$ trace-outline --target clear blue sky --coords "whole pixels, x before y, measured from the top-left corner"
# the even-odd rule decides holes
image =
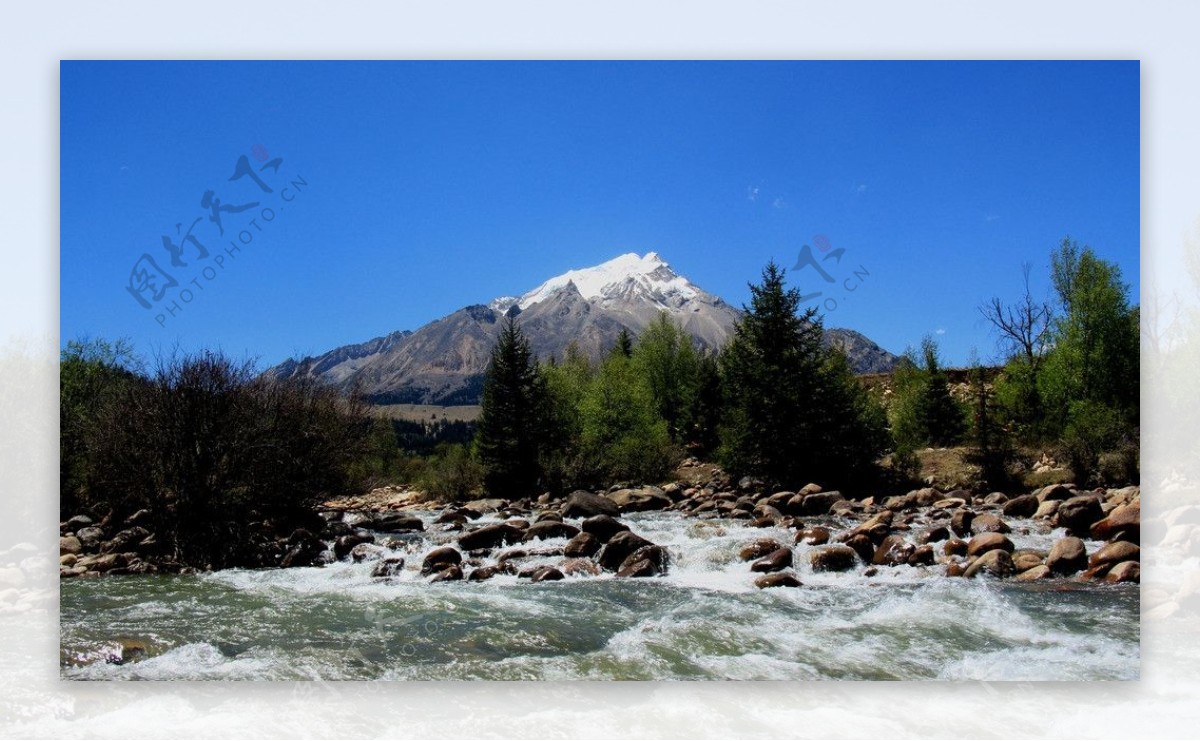
[[[129,337],[142,353],[213,346],[269,364],[424,324],[469,304],[526,291],[551,276],[631,252],[655,251],[698,285],[740,306],[769,258],[792,269],[805,243],[821,258],[843,247],[841,261],[824,260],[832,285],[810,268],[788,272],[796,287],[838,301],[825,323],[857,329],[896,353],[934,333],[948,362],[961,365],[975,347],[985,360],[996,356],[995,340],[975,308],[992,295],[1018,296],[1023,262],[1033,263],[1035,292],[1048,294],[1048,254],[1067,234],[1119,264],[1136,297],[1139,274],[1139,67],[1137,62],[903,62],[355,63],[63,62],[61,69],[61,337]],[[130,274],[144,253],[178,283],[132,281]],[[223,238],[200,203],[207,190],[220,199]],[[217,269],[214,259],[244,230],[252,240]],[[230,181],[242,156],[270,193],[246,176]],[[211,252],[204,260],[182,237],[198,217],[192,235]],[[184,249],[174,269],[163,237]],[[183,309],[157,322],[173,299]]]

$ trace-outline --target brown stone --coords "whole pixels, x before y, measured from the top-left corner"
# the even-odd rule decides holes
[[[793,565],[793,554],[791,549],[785,547],[776,550],[756,561],[751,566],[751,570],[755,572],[771,572],[780,571]]]
[[[975,536],[969,541],[966,553],[967,557],[975,557],[996,549],[1004,551],[1010,555],[1014,549],[1013,543],[1003,534],[996,532],[984,532]]]
[[[800,580],[793,574],[789,572],[778,572],[776,573],[766,574],[755,579],[754,585],[761,589],[780,587],[798,587],[802,586]]]
[[[759,539],[743,547],[739,552],[739,558],[743,561],[751,561],[759,559],[771,553],[784,548],[785,546],[777,540],[771,539]]]
[[[813,550],[809,555],[810,563],[813,571],[819,572],[823,571],[840,572],[852,570],[858,562],[858,557],[854,549],[847,545],[826,545]]]
[[[1059,539],[1054,543],[1045,563],[1053,574],[1067,576],[1088,568],[1088,559],[1085,546],[1082,540],[1076,537],[1070,536]]]
[[[982,554],[968,565],[962,576],[971,578],[981,573],[985,573],[997,577],[1004,577],[1012,575],[1015,570],[1011,557],[1007,551],[1000,549],[993,549]]]

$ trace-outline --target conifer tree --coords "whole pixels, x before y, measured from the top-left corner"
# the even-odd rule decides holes
[[[546,397],[543,376],[531,351],[529,342],[512,317],[508,317],[493,351],[485,377],[481,412],[478,422],[475,442],[477,455],[484,468],[484,487],[490,495],[518,498],[533,493],[540,479],[539,450],[544,436]]]

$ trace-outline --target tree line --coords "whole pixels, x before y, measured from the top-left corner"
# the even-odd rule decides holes
[[[728,343],[718,352],[700,349],[664,312],[635,338],[623,331],[606,356],[594,361],[572,346],[561,358],[537,359],[516,320],[509,317],[491,354],[477,425],[406,423],[380,419],[354,393],[346,397],[306,379],[273,380],[218,353],[203,352],[166,359],[147,372],[126,342],[69,342],[61,356],[61,512],[67,518],[82,508],[101,516],[122,516],[149,508],[182,559],[219,566],[244,562],[256,526],[300,522],[321,499],[390,482],[413,484],[444,500],[491,494],[508,498],[665,479],[686,455],[720,463],[732,475],[758,478],[765,486],[796,487],[810,481],[845,488],[911,484],[919,471],[917,451],[929,447],[965,446],[982,473],[981,485],[1004,486],[1018,448],[1056,449],[1081,483],[1136,482],[1138,466],[1138,312],[1117,267],[1067,239],[1050,259],[1054,300],[1039,303],[1028,288],[1016,301],[993,300],[980,307],[1004,345],[1004,368],[990,373],[976,363],[965,387],[952,388],[932,337],[905,353],[886,394],[854,377],[842,352],[823,343],[822,319],[814,309],[800,310],[800,292],[785,287],[785,270],[768,263]]]

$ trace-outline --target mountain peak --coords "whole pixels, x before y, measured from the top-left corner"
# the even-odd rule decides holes
[[[627,297],[632,291],[653,296],[658,300],[670,296],[676,296],[684,300],[698,296],[701,291],[686,279],[673,272],[668,264],[655,252],[651,251],[642,256],[635,253],[626,253],[593,267],[570,270],[543,283],[536,288],[520,297],[517,302],[522,310],[548,298],[571,284],[589,301]]]

